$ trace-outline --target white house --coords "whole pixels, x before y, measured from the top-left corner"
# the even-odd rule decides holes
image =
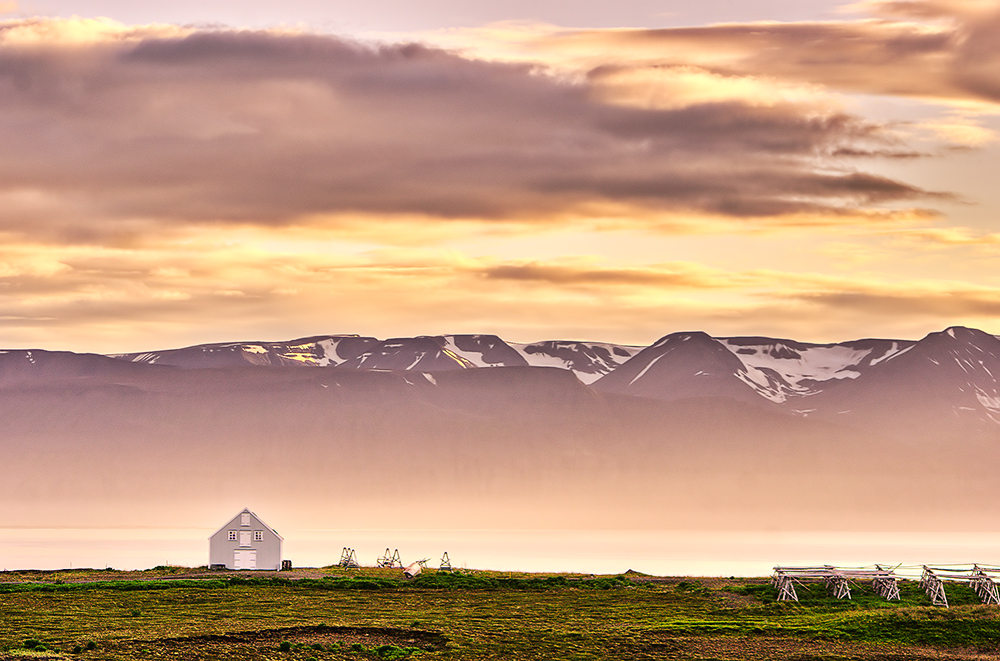
[[[214,567],[224,566],[229,569],[247,569],[278,570],[282,569],[282,546],[283,538],[256,515],[248,509],[244,509],[209,538],[210,544],[209,566]]]

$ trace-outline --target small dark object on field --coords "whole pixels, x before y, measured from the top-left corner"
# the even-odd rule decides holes
[[[287,652],[291,650],[291,643],[288,641],[282,641],[279,645],[279,650],[283,652]]]
[[[77,654],[81,653],[83,651],[83,647],[80,645],[75,645],[72,650],[72,653]]]
[[[27,649],[34,649],[40,645],[41,645],[41,642],[35,639],[26,639],[23,643],[23,647]]]
[[[365,648],[363,644],[359,643],[355,643],[351,645],[351,651],[358,652],[364,652]]]
[[[92,640],[87,642],[86,647],[87,650],[94,650],[97,648],[97,644],[93,641]]]

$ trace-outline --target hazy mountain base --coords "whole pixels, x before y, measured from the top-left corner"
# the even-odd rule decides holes
[[[1000,444],[987,437],[955,438],[934,433],[906,435],[876,434],[716,397],[666,402],[594,391],[565,370],[526,367],[443,372],[432,374],[273,367],[188,370],[87,356],[82,364],[67,353],[64,363],[0,374],[0,501],[0,526],[107,526],[212,527],[222,513],[251,504],[294,527],[771,529],[992,530],[982,513],[997,491],[993,468],[1000,457]]]
[[[999,608],[978,605],[971,588],[950,585],[952,609],[935,608],[913,581],[901,584],[902,602],[887,602],[875,596],[867,585],[855,585],[853,601],[829,598],[822,586],[800,587],[801,603],[776,603],[774,591],[764,579],[664,579],[631,574],[621,576],[533,575],[483,572],[443,575],[431,570],[413,581],[402,581],[400,570],[363,569],[354,573],[333,568],[254,576],[166,567],[147,572],[82,571],[10,576],[0,573],[0,604],[5,618],[0,634],[0,659],[7,661],[31,654],[48,658],[117,659],[317,659],[650,659],[915,661],[919,659],[985,660],[998,658]]]

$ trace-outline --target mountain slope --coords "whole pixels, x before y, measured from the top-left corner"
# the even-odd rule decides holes
[[[758,392],[749,376],[747,368],[739,358],[719,341],[702,332],[683,332],[668,335],[637,354],[613,371],[594,382],[593,386],[597,391],[666,400],[673,400],[703,397],[720,397],[742,402],[764,404],[768,403]]]
[[[996,490],[995,465],[1000,459],[996,374],[1000,374],[1000,340],[977,330],[953,328],[905,346],[877,340],[820,348],[758,338],[735,342],[698,333],[671,333],[589,387],[565,369],[518,366],[493,369],[383,370],[266,365],[190,369],[64,352],[8,351],[0,357],[0,526],[97,525],[113,514],[119,525],[147,525],[152,511],[162,525],[187,526],[248,504],[264,501],[301,526],[362,527],[616,526],[702,529],[768,525],[828,525],[857,529],[882,526],[980,529],[991,525],[971,503],[991,502]],[[495,339],[422,339],[429,365],[447,359],[449,350],[467,363],[509,360]],[[771,369],[789,384],[816,392],[776,402],[761,395],[749,369]]]
[[[219,512],[259,502],[297,527],[577,527],[730,528],[777,519],[788,525],[807,525],[817,517],[839,526],[877,526],[888,516],[906,526],[940,522],[927,513],[936,502],[956,503],[986,497],[993,484],[992,462],[1000,458],[1000,444],[983,449],[976,464],[939,466],[932,484],[919,479],[934,455],[911,443],[725,399],[706,397],[671,402],[597,392],[560,368],[455,369],[434,373],[257,366],[193,370],[79,357],[61,356],[63,379],[45,370],[46,357],[34,354],[18,380],[0,388],[0,497],[0,525],[58,526],[63,525],[147,525],[154,514],[158,525],[182,527],[213,524]],[[970,529],[983,523],[974,511],[949,517]],[[87,364],[112,364],[112,369],[85,374]]]
[[[812,398],[813,415],[892,433],[911,434],[922,437],[932,433],[947,438],[971,434],[997,434],[1000,430],[1000,386],[997,381],[1000,371],[1000,338],[978,330],[961,327],[952,327],[944,331],[931,334],[871,367],[848,388],[831,389]]]

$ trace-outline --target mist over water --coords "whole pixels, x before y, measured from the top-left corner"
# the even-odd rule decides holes
[[[548,572],[620,573],[630,569],[654,575],[681,576],[768,576],[775,565],[812,565],[863,566],[878,563],[885,565],[905,565],[974,563],[1000,564],[1000,533],[918,533],[772,532],[589,530],[442,530],[416,529],[284,529],[284,557],[299,567],[320,567],[338,563],[343,546],[355,549],[361,565],[372,566],[387,547],[399,551],[404,564],[429,558],[428,567],[437,567],[443,552],[447,551],[455,568]],[[7,570],[84,568],[146,569],[159,565],[199,566],[207,564],[209,528],[136,529],[10,528],[0,530],[0,567]]]

